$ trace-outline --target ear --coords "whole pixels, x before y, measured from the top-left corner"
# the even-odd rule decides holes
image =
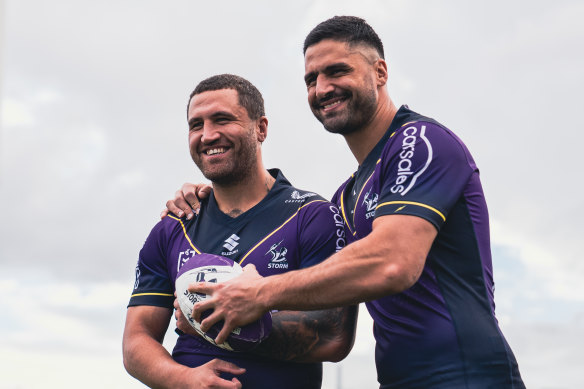
[[[376,60],[375,68],[377,84],[378,86],[382,86],[386,84],[388,80],[388,66],[385,60],[380,58]]]
[[[268,127],[268,121],[267,117],[263,116],[261,116],[258,120],[258,125],[256,131],[257,139],[259,143],[263,143],[267,137]]]

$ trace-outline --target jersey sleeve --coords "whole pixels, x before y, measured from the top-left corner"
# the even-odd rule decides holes
[[[380,172],[381,181],[380,196],[375,212],[375,217],[393,214],[404,214],[422,217],[439,229],[445,221],[449,212],[463,191],[475,167],[462,142],[447,130],[434,123],[424,122],[416,122],[405,125],[395,133],[382,153],[379,163],[382,164]]]
[[[128,306],[146,305],[173,308],[174,294],[174,288],[173,284],[169,278],[166,266],[166,252],[168,239],[165,229],[165,220],[162,220],[154,227],[146,240],[142,249],[140,250],[138,262],[136,268],[136,275],[134,287]]]
[[[343,221],[337,206],[325,200],[313,200],[304,205],[300,211],[300,222],[298,226],[299,230],[300,254],[301,261],[300,268],[308,267],[321,262],[336,252],[343,248],[346,244],[346,240]]]

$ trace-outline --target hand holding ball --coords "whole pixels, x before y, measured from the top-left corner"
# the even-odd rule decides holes
[[[208,341],[217,346],[232,351],[248,351],[256,346],[269,335],[272,325],[271,315],[269,312],[265,314],[257,321],[244,326],[235,328],[223,344],[216,344],[214,339],[222,328],[222,322],[216,323],[205,333],[200,329],[200,324],[192,318],[193,304],[211,297],[203,294],[188,292],[188,285],[197,282],[211,282],[218,283],[226,281],[241,274],[243,270],[239,264],[229,259],[216,255],[202,253],[191,258],[179,270],[175,283],[178,303],[183,314],[194,329]],[[207,311],[202,314],[203,319],[209,315],[211,311]]]

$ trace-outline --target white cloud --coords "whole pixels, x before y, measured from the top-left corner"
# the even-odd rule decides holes
[[[30,108],[26,103],[9,98],[2,99],[2,112],[0,116],[2,120],[2,127],[12,128],[13,127],[29,127],[33,125],[35,121]]]

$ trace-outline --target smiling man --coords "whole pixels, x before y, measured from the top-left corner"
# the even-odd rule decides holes
[[[338,189],[334,198],[344,217],[346,233],[352,243],[322,263],[311,268],[263,278],[249,265],[241,276],[223,284],[192,284],[190,291],[213,294],[212,298],[195,306],[195,318],[208,308],[215,311],[200,324],[204,330],[220,319],[226,322],[216,340],[221,343],[232,328],[254,320],[269,309],[320,309],[365,302],[374,322],[376,371],[381,388],[524,388],[515,358],[499,328],[494,310],[494,287],[490,246],[488,213],[477,167],[468,149],[456,135],[443,125],[404,106],[396,108],[387,91],[388,69],[381,40],[370,26],[360,18],[345,16],[331,18],[315,27],[305,39],[305,81],[311,110],[327,131],[342,135],[359,164],[358,170]],[[169,208],[191,212],[180,195]],[[193,192],[184,194],[187,200],[194,202]]]
[[[215,346],[192,330],[177,310],[179,336],[171,357],[161,344],[172,316],[176,276],[181,266],[188,261],[197,261],[197,253],[217,254],[244,265],[252,263],[263,276],[271,276],[317,264],[344,246],[345,241],[342,220],[338,208],[314,193],[294,188],[278,169],[265,170],[262,160],[261,147],[267,136],[268,123],[261,94],[252,84],[238,76],[224,74],[212,77],[201,82],[191,94],[188,106],[189,146],[192,159],[207,179],[212,180],[213,188],[196,217],[186,220],[169,214],[154,227],[140,252],[134,288],[128,308],[123,343],[124,364],[129,373],[147,385],[158,388],[276,388],[283,389],[320,388],[322,377],[322,361],[339,361],[347,355],[353,344],[356,319],[356,306],[307,312],[282,311],[273,313],[271,335],[251,352],[231,352]]]

